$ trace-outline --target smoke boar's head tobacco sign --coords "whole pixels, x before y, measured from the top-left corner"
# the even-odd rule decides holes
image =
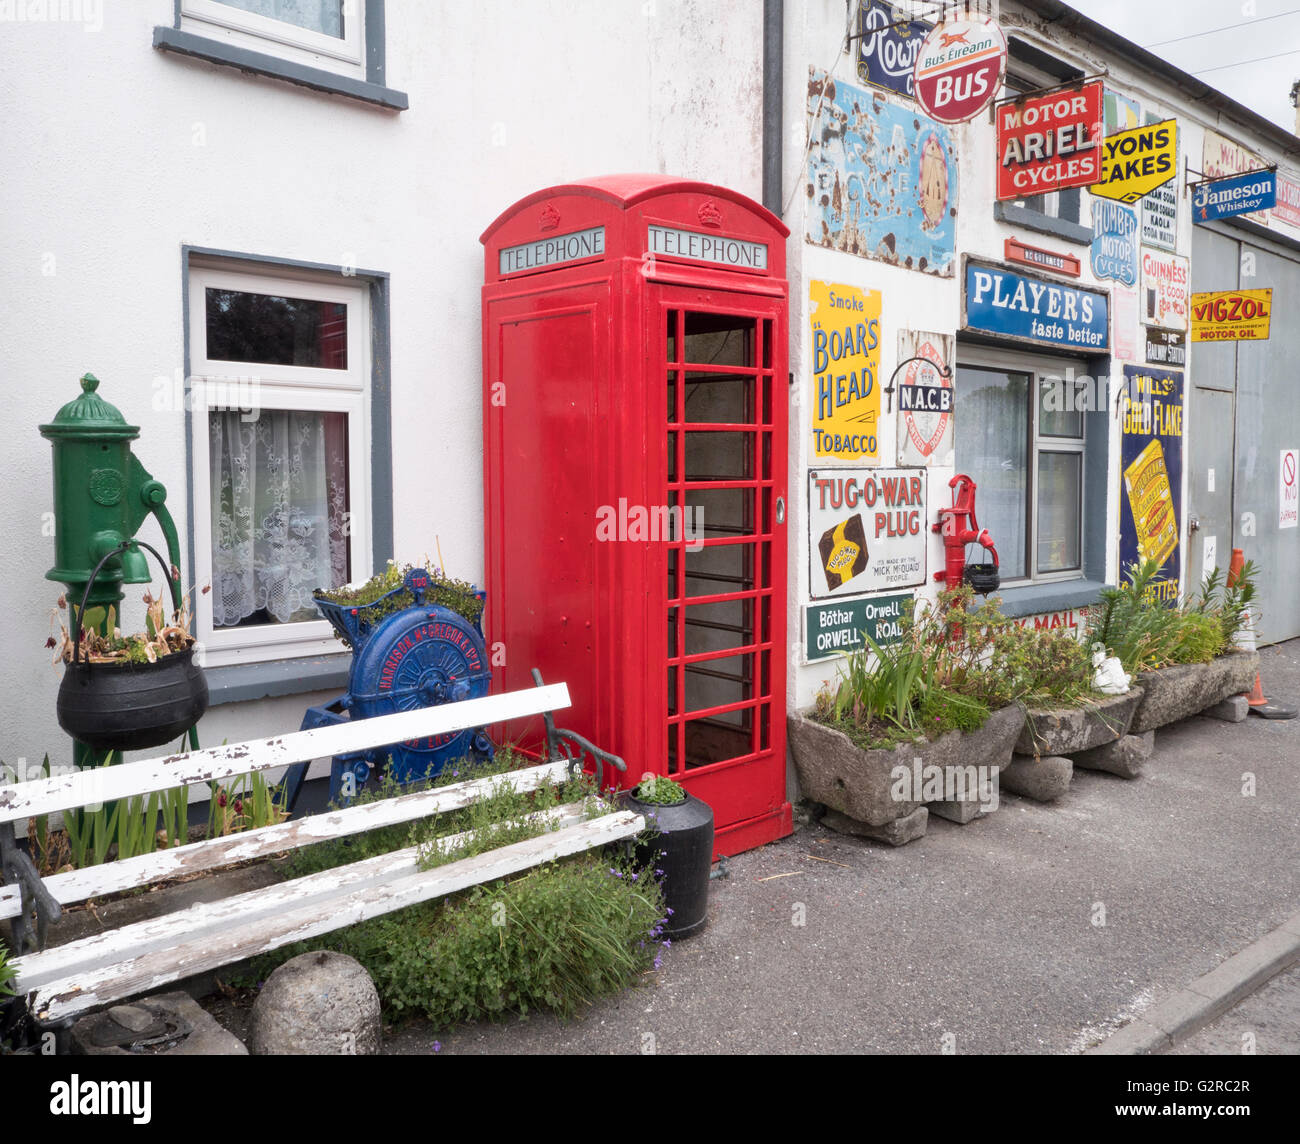
[[[998,159],[997,200],[1023,199],[1052,190],[1094,184],[1100,175],[1100,144],[1103,132],[1102,83],[1098,81],[1075,88],[1065,88],[1000,104],[996,108]]]

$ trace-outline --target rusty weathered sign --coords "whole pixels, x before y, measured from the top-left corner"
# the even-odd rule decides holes
[[[999,104],[996,109],[998,164],[996,198],[1002,201],[1025,198],[1053,190],[1093,184],[1100,176],[1103,83],[1096,81],[1077,87],[1067,87]]]

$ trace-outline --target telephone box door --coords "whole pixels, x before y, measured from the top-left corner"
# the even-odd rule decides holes
[[[790,832],[785,785],[786,534],[787,384],[785,312],[782,298],[653,284],[648,286],[647,393],[661,395],[658,415],[666,435],[659,480],[675,531],[661,551],[668,592],[664,620],[667,686],[662,738],[668,773],[709,804],[727,809],[716,825],[732,845],[718,847],[734,854],[747,834],[766,839]]]

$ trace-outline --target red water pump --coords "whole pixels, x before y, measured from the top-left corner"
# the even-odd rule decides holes
[[[932,526],[932,531],[943,534],[946,555],[945,570],[934,573],[934,578],[952,589],[966,582],[978,593],[986,595],[997,590],[1000,581],[998,555],[992,538],[986,530],[979,527],[975,514],[976,483],[966,474],[956,474],[948,483],[954,491],[952,506],[939,509],[940,520]],[[977,542],[992,555],[992,563],[967,564],[965,556],[966,546]]]

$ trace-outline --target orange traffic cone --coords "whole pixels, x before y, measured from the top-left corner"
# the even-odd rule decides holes
[[[1254,687],[1247,699],[1249,712],[1266,719],[1284,720],[1293,719],[1300,715],[1300,709],[1271,701],[1264,696],[1262,692],[1260,677],[1258,671]]]
[[[1232,587],[1236,585],[1241,570],[1244,564],[1244,553],[1242,549],[1238,548],[1233,548],[1227,578],[1227,587]]]
[[[1258,670],[1253,690],[1248,697],[1248,704],[1252,707],[1257,707],[1265,705],[1269,702],[1264,696],[1262,692],[1261,682]]]

